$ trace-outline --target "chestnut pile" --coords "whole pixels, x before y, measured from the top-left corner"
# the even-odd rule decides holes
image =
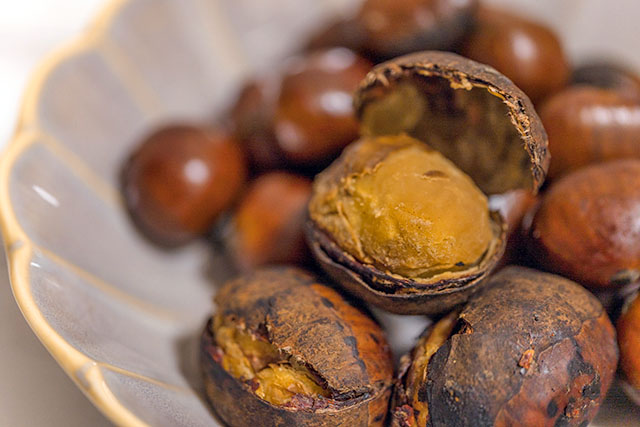
[[[640,278],[640,76],[624,65],[597,61],[573,68],[558,37],[546,25],[470,0],[366,0],[353,16],[338,20],[313,36],[303,51],[279,64],[278,69],[246,83],[226,115],[214,125],[172,124],[147,136],[122,169],[123,198],[135,224],[153,242],[172,249],[202,236],[227,255],[239,275],[216,291],[216,311],[201,336],[201,363],[207,399],[219,417],[230,426],[299,426],[586,426],[596,415],[619,369],[623,386],[640,405],[640,297],[634,297]],[[369,305],[392,313],[430,316],[432,322],[396,366],[383,327],[369,310]]]

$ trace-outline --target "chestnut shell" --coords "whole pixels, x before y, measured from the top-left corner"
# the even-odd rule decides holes
[[[552,426],[557,425],[584,425],[594,418],[614,377],[618,356],[614,329],[606,313],[596,298],[577,284],[561,277],[521,267],[508,267],[490,279],[485,291],[471,298],[459,314],[452,334],[428,361],[427,376],[418,392],[428,404],[430,426],[463,426],[518,425]],[[395,396],[394,425],[407,426],[413,414],[400,381]],[[406,373],[411,360],[405,355],[400,372],[401,379]]]
[[[231,376],[217,361],[215,341],[209,324],[201,337],[201,366],[203,371],[207,396],[214,408],[227,424],[234,426],[258,425],[263,426],[295,425],[300,426],[383,426],[386,419],[392,383],[393,365],[391,354],[382,329],[373,319],[350,304],[332,289],[320,283],[311,275],[297,268],[275,267],[258,271],[229,282],[218,292],[215,299],[219,314],[231,317],[245,326],[249,332],[262,335],[282,352],[306,364],[332,393],[333,403],[326,407],[279,407],[259,398],[250,390],[250,386]]]

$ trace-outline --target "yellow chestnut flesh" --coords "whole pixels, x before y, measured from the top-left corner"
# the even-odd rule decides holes
[[[489,245],[493,236],[487,199],[470,178],[441,154],[419,141],[404,135],[372,138],[360,142],[373,146],[362,149],[362,153],[376,153],[376,146],[398,145],[371,167],[365,167],[361,172],[347,175],[337,193],[325,198],[324,202],[333,205],[323,210],[336,212],[340,217],[343,230],[331,234],[341,248],[362,262],[374,265],[382,270],[412,278],[426,278],[442,272],[462,270],[479,262]]]
[[[251,335],[229,321],[216,316],[213,328],[216,343],[222,352],[222,367],[234,377],[246,381],[253,381],[257,386],[255,392],[258,397],[275,405],[285,405],[296,395],[302,395],[314,397],[320,396],[329,397],[329,392],[318,384],[306,368],[290,361],[284,356],[280,355],[277,349],[269,343]]]

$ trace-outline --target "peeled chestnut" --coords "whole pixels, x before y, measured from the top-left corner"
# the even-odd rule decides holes
[[[554,178],[592,163],[597,163],[609,160],[633,157],[640,158],[640,100],[635,100],[614,90],[583,86],[575,86],[558,93],[546,101],[540,109],[540,115],[549,136],[549,147],[553,159],[550,166],[549,177]]]
[[[263,265],[273,263],[293,263],[302,264],[309,259],[309,253],[304,238],[303,226],[306,215],[306,208],[311,192],[311,181],[304,177],[285,172],[272,172],[261,176],[251,183],[233,213],[227,229],[225,239],[227,248],[236,264],[243,271],[251,270]]]
[[[352,93],[371,67],[371,63],[345,48],[335,48],[315,52],[289,60],[280,78],[268,78],[251,84],[245,88],[232,111],[232,118],[235,124],[236,132],[247,150],[257,169],[266,169],[288,163],[298,166],[308,167],[325,164],[338,154],[347,144],[358,137],[358,123],[354,117],[351,99]]]
[[[355,99],[356,111],[361,121],[363,138],[345,149],[341,157],[315,178],[306,231],[314,255],[326,272],[348,290],[369,302],[396,313],[438,313],[464,302],[496,265],[504,252],[506,232],[503,217],[489,209],[487,196],[516,189],[535,192],[544,178],[546,164],[546,137],[529,99],[507,79],[490,68],[450,53],[425,52],[399,58],[376,67],[361,84]]]
[[[366,0],[363,4],[354,23],[356,28],[362,33],[364,47],[372,56],[382,59],[386,59],[413,52],[430,49],[437,50],[451,50],[456,44],[467,32],[473,23],[474,13],[478,4],[478,0]]]
[[[625,306],[621,315],[617,322],[617,330],[620,353],[620,369],[623,375],[625,383],[625,391],[636,403],[640,405],[640,299],[637,293]]]
[[[618,356],[614,329],[606,313],[596,298],[579,285],[561,277],[520,267],[507,267],[489,280],[489,284],[481,293],[474,295],[462,309],[448,315],[426,331],[411,354],[403,357],[395,393],[392,425],[409,427],[440,426],[584,426],[594,418],[614,377]]]
[[[393,377],[392,357],[383,332],[378,324],[364,312],[349,303],[334,290],[318,282],[313,276],[300,269],[281,267],[261,270],[229,282],[222,287],[215,298],[217,311],[203,333],[201,343],[201,359],[207,397],[218,414],[229,426],[381,426],[385,425]]]
[[[603,62],[595,62],[582,65],[574,70],[571,77],[571,85],[587,85],[601,88],[614,90],[624,96],[640,100],[640,76],[630,69],[618,64]]]
[[[504,11],[488,7],[481,7],[478,12],[475,27],[464,44],[462,54],[479,62],[491,65],[510,79],[531,98],[534,103],[562,88],[566,83],[570,74],[570,67],[561,43],[552,30],[541,24]]]
[[[595,290],[614,289],[635,281],[640,277],[640,230],[638,224],[640,201],[640,160],[631,159],[615,161],[587,167],[566,176],[553,184],[545,194],[534,216],[530,231],[532,256],[537,263],[549,271],[561,274]]]
[[[122,184],[125,203],[134,221],[149,238],[164,246],[176,246],[185,243],[208,230],[221,212],[227,209],[239,192],[246,179],[246,165],[241,151],[234,140],[222,132],[183,125],[164,127],[146,138],[131,156],[122,172]]]

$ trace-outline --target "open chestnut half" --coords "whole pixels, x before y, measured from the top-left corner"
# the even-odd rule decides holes
[[[375,67],[361,84],[355,95],[355,108],[361,123],[362,138],[347,148],[331,166],[316,177],[309,207],[309,220],[306,227],[307,238],[314,255],[326,272],[349,291],[371,303],[396,313],[429,314],[444,312],[466,300],[493,269],[504,252],[506,231],[504,220],[498,213],[490,211],[486,196],[523,188],[535,193],[543,181],[548,167],[547,136],[530,101],[511,81],[492,68],[447,52],[424,52],[398,58]]]
[[[393,379],[392,357],[382,329],[371,317],[350,304],[334,290],[316,281],[314,277],[300,269],[277,267],[258,271],[231,281],[221,288],[215,298],[217,312],[204,331],[201,341],[201,360],[207,397],[218,414],[229,426],[336,426],[383,426],[386,420]]]
[[[491,278],[485,290],[471,298],[464,308],[443,318],[424,334],[411,354],[403,356],[394,398],[393,426],[404,427],[445,426],[584,426],[594,418],[614,377],[618,358],[615,331],[605,311],[596,298],[579,285],[561,277],[521,267],[508,267]]]

